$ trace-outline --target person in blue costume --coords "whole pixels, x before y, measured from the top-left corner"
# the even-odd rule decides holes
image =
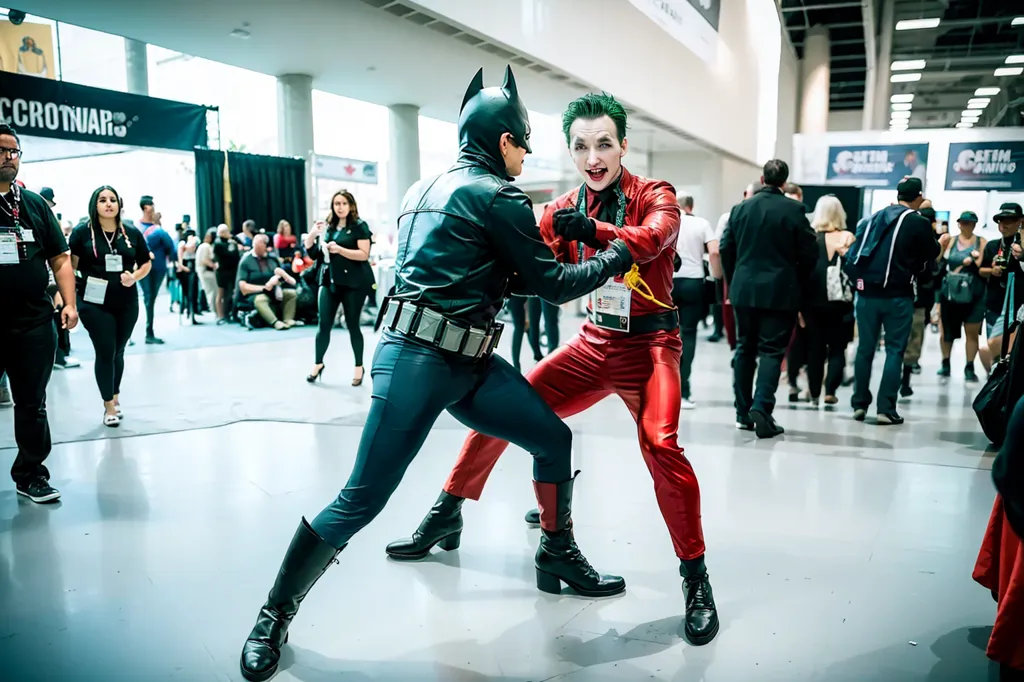
[[[623,591],[622,578],[598,574],[577,548],[571,530],[571,432],[516,369],[494,353],[503,328],[495,319],[508,293],[532,294],[557,304],[584,296],[631,267],[634,257],[621,239],[579,265],[559,263],[541,236],[528,196],[510,181],[522,172],[525,155],[531,152],[529,118],[509,66],[502,87],[483,87],[483,69],[475,75],[463,99],[459,121],[460,150],[456,164],[439,176],[419,181],[406,193],[399,218],[394,288],[382,307],[383,336],[375,352],[371,369],[372,399],[351,476],[340,494],[309,523],[303,517],[287,550],[273,586],[241,653],[240,667],[244,678],[258,682],[274,676],[290,625],[302,600],[354,535],[380,514],[441,413],[446,410],[467,427],[511,442],[532,453],[537,494],[555,498],[562,537],[557,559],[588,575],[588,583],[604,594]],[[456,549],[456,539],[441,548]]]

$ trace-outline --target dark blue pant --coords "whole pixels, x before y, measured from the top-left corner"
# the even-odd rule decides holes
[[[51,437],[46,408],[46,389],[53,370],[56,342],[56,332],[52,320],[47,319],[39,325],[27,330],[13,331],[0,328],[0,375],[6,372],[14,405],[14,433],[18,451],[11,472],[14,483],[26,483],[38,475],[49,480],[49,473],[43,462],[51,452]]]
[[[148,338],[154,336],[154,314],[155,302],[159,292],[160,288],[166,280],[166,271],[153,268],[148,276],[144,278],[138,283],[142,291],[145,308],[146,324],[146,334]]]
[[[796,322],[797,315],[795,311],[785,311],[758,309],[746,307],[734,307],[737,338],[737,345],[734,357],[734,382],[735,404],[737,416],[745,419],[752,408],[769,415],[773,412],[776,401],[775,395],[781,374],[781,365]],[[756,373],[756,391],[754,386]]]
[[[872,366],[882,331],[884,331],[886,357],[877,397],[877,412],[881,414],[893,413],[896,409],[897,395],[901,383],[903,361],[912,325],[914,313],[913,298],[876,298],[857,295],[855,305],[858,339],[858,345],[854,366],[854,392],[851,403],[854,409],[867,409],[872,401],[870,386]]]
[[[534,479],[555,484],[571,478],[571,432],[518,371],[497,355],[478,362],[432,349],[386,332],[375,353],[371,371],[373,387],[371,404],[349,481],[334,500],[310,524],[327,543],[339,549],[379,514],[402,479],[441,412],[445,410],[469,428],[514,443],[534,455]]]

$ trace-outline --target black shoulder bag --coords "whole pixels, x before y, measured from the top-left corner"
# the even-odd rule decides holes
[[[1014,272],[1010,270],[1003,312],[1004,326],[1000,359],[992,368],[989,378],[975,398],[973,406],[983,431],[993,445],[1001,445],[1005,437],[1009,415],[1014,406],[1012,391],[1012,376],[1010,370],[1014,358],[1021,343],[1018,335],[1012,353],[1008,352],[1011,327],[1015,320],[1010,314],[1015,314],[1010,303],[1014,300]]]

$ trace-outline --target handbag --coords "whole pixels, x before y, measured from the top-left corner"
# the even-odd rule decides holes
[[[974,276],[970,273],[951,273],[946,274],[943,286],[946,300],[952,303],[959,304],[968,304],[972,302],[974,298],[973,289]]]
[[[977,416],[983,431],[993,445],[1001,445],[1005,437],[1010,411],[1013,407],[1012,380],[1011,366],[1021,344],[1021,334],[1017,335],[1012,353],[1008,353],[1011,323],[1010,312],[1013,298],[1014,274],[1011,270],[1009,277],[1003,311],[1005,326],[1002,338],[1001,358],[993,367],[988,379],[975,398],[972,406]]]
[[[836,252],[835,263],[828,265],[826,269],[826,288],[827,298],[829,302],[844,302],[849,303],[853,301],[854,297],[852,285],[849,277],[843,269],[842,257]]]

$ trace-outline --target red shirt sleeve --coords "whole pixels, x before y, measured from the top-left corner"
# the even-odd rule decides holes
[[[640,226],[624,226],[618,229],[612,224],[593,219],[596,225],[596,238],[605,246],[616,238],[622,239],[628,247],[636,263],[641,264],[653,260],[666,248],[674,248],[677,241],[681,219],[681,212],[672,186],[664,181],[651,183],[642,194],[648,204],[643,211],[644,217]]]
[[[571,249],[571,244],[555,234],[553,227],[553,214],[556,208],[555,202],[551,202],[546,206],[540,222],[540,232],[543,239],[552,250],[557,261],[565,263],[576,262],[570,257]]]

